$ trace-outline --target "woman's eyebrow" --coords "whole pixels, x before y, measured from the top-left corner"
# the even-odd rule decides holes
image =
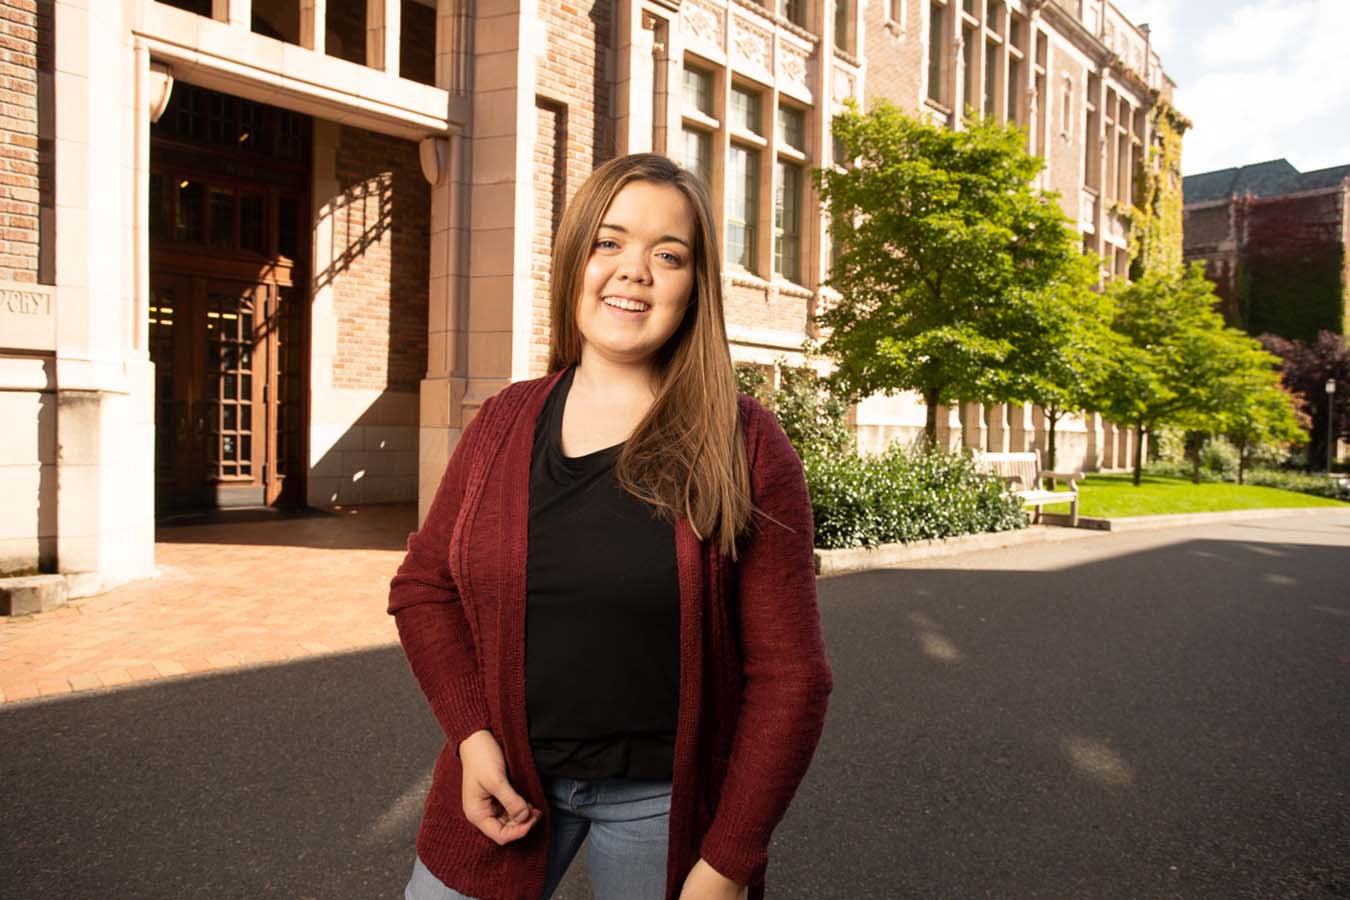
[[[687,241],[675,235],[666,234],[661,236],[656,243],[673,242],[683,245],[686,249],[692,249]],[[607,223],[601,223],[599,229],[610,229],[625,234],[629,233],[628,229],[620,225]]]

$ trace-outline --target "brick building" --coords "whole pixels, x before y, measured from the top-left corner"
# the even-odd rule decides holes
[[[1229,323],[1255,334],[1270,332],[1289,338],[1312,340],[1321,329],[1350,335],[1350,180],[1350,164],[1301,173],[1284,158],[1189,176],[1184,179],[1184,246],[1186,262],[1201,261],[1221,300],[1221,308]]]
[[[0,573],[31,569],[63,573],[76,596],[152,573],[154,518],[223,505],[329,505],[417,500],[424,511],[460,430],[489,394],[545,369],[547,253],[561,208],[597,163],[626,151],[663,151],[703,174],[721,214],[732,355],[746,363],[798,362],[809,316],[825,296],[826,229],[807,171],[830,162],[829,119],[844,101],[884,98],[959,128],[962,104],[1028,126],[1031,149],[1050,160],[1044,179],[1114,275],[1125,273],[1132,248],[1126,213],[1152,142],[1150,111],[1171,92],[1147,34],[1100,0],[590,0],[0,0],[0,50],[6,73],[0,105],[0,413],[9,426],[0,442]],[[1017,448],[1042,440],[1034,410],[972,407],[940,417],[951,442]],[[1069,429],[1061,452],[1091,468],[1124,465],[1129,446],[1094,417]],[[908,434],[924,417],[909,401],[879,399],[857,410],[864,444]]]

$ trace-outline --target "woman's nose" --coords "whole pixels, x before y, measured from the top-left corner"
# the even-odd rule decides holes
[[[650,282],[650,270],[646,263],[645,257],[639,254],[626,254],[620,263],[618,275],[625,280],[646,283]]]

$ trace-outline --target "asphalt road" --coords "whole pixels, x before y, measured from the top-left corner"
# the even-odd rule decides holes
[[[775,837],[768,878],[770,900],[850,898],[1223,898],[1350,898],[1350,514],[1339,511],[1241,524],[1095,536],[822,580],[819,589],[836,688],[815,764]],[[400,897],[439,735],[396,647],[283,666],[0,708],[0,897],[27,900],[253,898],[356,900]],[[586,898],[584,862],[578,861],[557,900]]]

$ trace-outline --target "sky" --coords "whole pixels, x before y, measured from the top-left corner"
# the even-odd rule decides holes
[[[1174,103],[1195,125],[1183,138],[1182,174],[1192,174],[1284,157],[1302,172],[1350,163],[1350,0],[1111,0],[1135,24],[1148,23],[1165,70],[1178,85]]]

